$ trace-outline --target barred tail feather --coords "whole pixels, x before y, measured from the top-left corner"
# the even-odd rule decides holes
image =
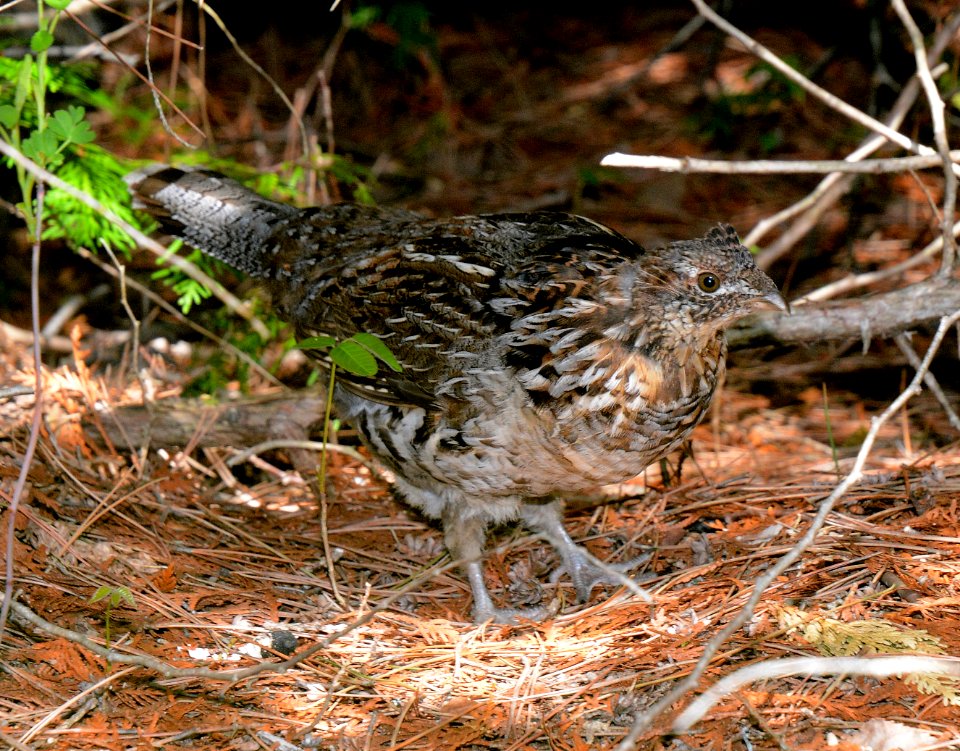
[[[202,170],[186,170],[160,165],[154,165],[131,173],[125,178],[134,196],[134,207],[145,209],[158,220],[165,231],[182,238],[189,244],[243,272],[255,277],[270,277],[269,257],[272,244],[271,235],[277,222],[296,213],[294,207],[268,200],[238,183],[219,174]]]

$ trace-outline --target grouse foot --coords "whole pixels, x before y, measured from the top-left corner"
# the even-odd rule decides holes
[[[573,541],[562,522],[562,503],[555,501],[542,504],[524,504],[521,509],[522,518],[529,528],[540,535],[552,545],[562,559],[562,566],[551,576],[552,580],[564,571],[572,578],[579,602],[587,602],[594,587],[599,584],[608,584],[624,586],[645,599],[651,598],[636,582],[624,574],[649,560],[649,555],[642,555],[624,563],[608,564],[599,560],[587,550]]]

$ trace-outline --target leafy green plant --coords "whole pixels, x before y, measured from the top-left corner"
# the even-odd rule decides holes
[[[86,204],[57,188],[51,188],[46,195],[44,239],[62,239],[71,247],[84,247],[95,251],[103,243],[109,244],[111,248],[128,253],[134,248],[134,242],[127,233]],[[96,198],[104,206],[132,226],[141,226],[130,204],[129,194],[122,176],[129,170],[111,154],[94,144],[88,144],[80,151],[71,151],[68,157],[56,171],[57,176],[81,191]]]
[[[38,28],[30,39],[31,52],[19,60],[0,58],[0,137],[37,164],[97,200],[125,220],[136,224],[122,177],[126,169],[111,155],[92,144],[95,134],[87,121],[84,107],[72,103],[48,113],[48,95],[59,91],[64,98],[102,105],[108,104],[109,97],[86,86],[82,73],[49,64],[47,54],[54,40],[53,33],[69,0],[40,0],[37,4]],[[75,247],[97,248],[100,242],[106,242],[115,248],[128,251],[133,247],[132,240],[121,230],[85,204],[55,187],[47,192],[43,206],[44,216],[39,216],[40,207],[36,199],[37,178],[23,166],[9,161],[16,172],[22,200],[16,205],[32,236],[42,221],[44,239],[60,238]],[[47,7],[55,11],[48,15]]]
[[[325,335],[311,337],[299,342],[296,347],[300,349],[326,351],[335,367],[339,367],[355,375],[367,377],[375,375],[379,369],[378,360],[396,372],[400,372],[402,367],[388,347],[376,335],[360,332],[339,342],[333,336]]]
[[[157,259],[157,265],[162,266],[151,274],[152,279],[161,281],[178,295],[177,303],[184,315],[188,315],[192,308],[212,296],[212,292],[207,286],[195,280],[176,267],[164,265],[169,257],[177,252],[184,245],[180,239],[172,241],[167,249],[167,253]],[[218,263],[198,250],[194,250],[185,257],[209,275],[215,276]]]
[[[4,87],[6,94],[0,106],[0,134],[25,154],[47,170],[63,163],[63,151],[71,144],[84,144],[94,140],[94,134],[84,119],[84,110],[78,106],[48,114],[46,110],[50,73],[47,61],[47,52],[54,41],[53,31],[70,0],[47,0],[47,4],[56,11],[49,18],[44,11],[44,0],[37,2],[38,28],[30,40],[30,47],[36,58],[28,52],[17,65],[15,81],[11,97],[9,84]],[[35,227],[36,219],[30,199],[36,179],[22,167],[17,165],[17,174],[24,200],[20,207],[31,230]]]
[[[112,587],[105,585],[98,588],[88,601],[92,604],[105,600],[105,616],[104,635],[105,645],[109,650],[111,641],[111,619],[112,611],[124,602],[134,608],[135,600],[129,588],[122,585]]]
[[[39,0],[37,7],[37,29],[30,40],[31,52],[20,59],[0,58],[0,137],[46,170],[90,196],[135,227],[149,223],[131,208],[128,190],[123,178],[130,168],[93,143],[95,135],[86,118],[85,104],[118,115],[125,113],[123,104],[91,82],[91,66],[56,66],[47,59],[55,31],[69,0]],[[42,239],[60,239],[70,246],[95,250],[103,243],[128,254],[134,247],[133,240],[114,223],[104,220],[99,213],[61,189],[48,188],[41,206],[37,198],[37,179],[29,170],[9,160],[8,165],[15,169],[22,199],[17,206],[32,236],[40,226]],[[247,181],[259,192],[290,201],[298,199],[306,168],[298,163],[274,172],[256,172],[199,150],[174,157],[181,163],[214,168]],[[377,360],[393,367],[397,362],[375,337],[327,343],[334,364],[356,374],[375,373]],[[211,290],[176,267],[168,265],[163,257],[153,277],[177,294],[177,305],[187,315],[212,296]],[[321,155],[317,165],[340,184],[348,188],[354,201],[372,203],[370,172],[337,155]],[[394,9],[391,21],[411,30],[405,39],[423,41],[412,31],[426,25],[426,13],[413,2],[408,10]],[[257,357],[267,342],[239,328],[226,337],[245,352]],[[185,258],[214,278],[222,275],[223,265],[197,251],[191,251]],[[350,22],[351,27],[361,28],[376,19],[380,8],[360,8]],[[223,383],[225,375],[214,373],[205,382],[208,387]],[[230,368],[227,357],[212,363],[208,370]],[[273,317],[272,334],[277,335],[284,327]],[[169,252],[180,252],[183,243],[175,242]],[[48,112],[54,98],[63,104]],[[243,380],[243,372],[232,375]]]
[[[370,377],[376,374],[379,368],[378,360],[395,372],[402,372],[402,366],[382,340],[370,333],[359,332],[339,343],[333,336],[323,335],[308,338],[295,345],[300,349],[326,351],[331,361],[331,365],[327,390],[323,430],[323,447],[321,454],[318,475],[321,499],[325,499],[327,456],[326,448],[333,425],[332,416],[333,395],[338,367],[358,376]]]

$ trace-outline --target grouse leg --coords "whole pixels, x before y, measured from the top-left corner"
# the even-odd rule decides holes
[[[631,569],[647,558],[646,556],[630,561],[625,564],[609,565],[602,565],[584,548],[574,542],[565,528],[562,519],[563,504],[560,500],[544,503],[524,503],[521,507],[521,516],[527,526],[550,543],[561,558],[563,566],[572,579],[580,602],[586,601],[595,585],[603,583],[620,585],[624,584],[622,571]]]
[[[474,622],[481,623],[488,621],[505,624],[515,624],[518,618],[540,620],[554,613],[547,607],[519,608],[502,608],[495,606],[485,583],[482,560],[486,534],[486,523],[485,518],[469,513],[469,504],[450,504],[443,510],[442,521],[446,545],[453,559],[459,561],[464,575],[469,582],[474,600],[472,614]]]

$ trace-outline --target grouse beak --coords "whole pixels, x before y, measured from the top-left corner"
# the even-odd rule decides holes
[[[775,290],[762,298],[765,307],[769,306],[782,312],[789,314],[792,312],[790,306],[779,291]]]

